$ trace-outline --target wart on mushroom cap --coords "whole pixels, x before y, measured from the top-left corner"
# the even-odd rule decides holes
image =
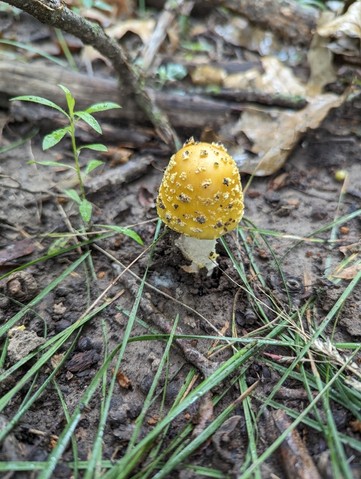
[[[222,144],[197,142],[191,137],[171,159],[164,173],[157,200],[157,211],[160,218],[172,229],[186,236],[187,240],[181,237],[178,241],[178,245],[186,257],[192,260],[195,265],[192,271],[206,266],[209,271],[214,268],[215,250],[215,240],[226,233],[236,228],[243,215],[243,197],[239,172],[235,162]],[[202,240],[194,254],[192,244],[198,240]],[[190,238],[194,239],[193,243]]]

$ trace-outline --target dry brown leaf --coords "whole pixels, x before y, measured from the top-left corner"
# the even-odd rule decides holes
[[[91,68],[92,63],[97,60],[101,60],[105,63],[110,67],[111,63],[109,59],[108,59],[100,53],[93,47],[89,45],[85,45],[82,50],[81,54],[81,58],[83,62],[86,66],[88,70],[88,72]]]
[[[286,66],[275,57],[269,56],[261,59],[263,69],[263,73],[258,67],[242,72],[229,75],[225,78],[223,84],[225,88],[242,89],[247,89],[256,90],[271,94],[297,96],[304,96],[305,92],[305,85],[297,79],[290,68]]]
[[[261,59],[264,70],[260,85],[255,85],[260,89],[267,93],[274,93],[295,96],[299,95],[301,96],[305,94],[305,86],[293,73],[292,69],[288,67],[275,57],[269,56]]]
[[[81,9],[82,15],[84,17],[91,21],[92,21],[99,24],[104,28],[105,28],[109,27],[111,23],[111,19],[109,13],[107,13],[103,12],[98,9],[94,8],[90,8],[88,9]]]
[[[310,69],[310,74],[307,86],[307,94],[310,96],[314,96],[321,93],[325,85],[334,81],[336,77],[333,65],[333,53],[327,48],[328,40],[321,36],[316,32],[313,37],[307,56]],[[318,23],[320,27],[330,20],[331,12],[323,12],[320,17]]]
[[[30,238],[26,238],[9,244],[2,249],[0,249],[0,265],[4,265],[9,264],[13,261],[30,254],[34,251],[36,246],[34,240]]]
[[[124,389],[132,389],[132,384],[130,380],[125,374],[120,371],[118,371],[116,375],[117,381],[120,387]]]
[[[104,153],[104,157],[107,157],[109,164],[110,167],[113,168],[119,165],[127,163],[134,152],[135,151],[129,148],[118,146],[114,146],[116,147],[108,147],[108,151]]]
[[[59,353],[61,354],[54,354],[51,358],[50,363],[53,369],[54,369],[59,366],[59,364],[63,361],[64,357],[64,353]]]
[[[339,272],[332,273],[332,277],[347,280],[352,280],[357,275],[360,270],[361,272],[361,264],[359,263],[348,267]]]
[[[290,174],[285,172],[278,175],[278,176],[273,178],[270,182],[268,186],[269,189],[275,191],[282,189],[286,184],[287,179],[289,175]]]
[[[273,109],[266,111],[250,110],[243,113],[240,120],[236,126],[237,132],[243,132],[252,143],[251,152],[259,156],[255,159],[245,158],[244,150],[237,147],[230,147],[229,152],[234,158],[242,172],[259,176],[269,176],[281,168],[302,135],[309,129],[314,129],[318,127],[331,108],[339,107],[346,97],[332,94],[324,94],[312,98],[307,106],[299,111],[280,111]]]
[[[106,29],[106,33],[112,38],[121,39],[126,33],[131,32],[139,36],[144,44],[145,44],[149,41],[154,30],[155,24],[155,19],[130,19],[128,20],[119,22],[119,23]]]
[[[353,254],[361,253],[361,239],[359,242],[347,245],[348,246],[341,246],[339,249],[340,252],[346,256]]]
[[[359,47],[360,49],[359,41],[361,37],[361,0],[358,0],[349,7],[346,13],[336,18],[325,24],[318,27],[317,31],[319,35],[329,38],[334,38],[335,40],[328,45],[329,49],[336,53],[351,56],[359,56],[360,52]]]
[[[348,36],[352,38],[361,38],[361,0],[359,0],[351,4],[346,13],[317,28],[318,33],[323,36],[328,37],[334,36],[337,37],[344,35]]]

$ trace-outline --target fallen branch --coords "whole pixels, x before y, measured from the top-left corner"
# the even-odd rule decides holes
[[[99,25],[94,24],[78,15],[68,8],[65,5],[61,0],[2,0],[7,4],[20,9],[29,14],[41,22],[50,26],[58,28],[77,37],[85,44],[92,46],[110,60],[118,76],[121,89],[127,90],[127,94],[138,106],[146,115],[155,128],[157,132],[164,142],[173,147],[178,144],[177,136],[170,125],[165,115],[159,110],[142,85],[143,80],[138,71],[130,62],[124,49],[113,39],[109,37]]]
[[[285,438],[278,450],[281,459],[282,465],[288,479],[321,479],[320,474],[314,462],[301,437],[295,428]],[[269,416],[270,437],[274,436],[273,441],[288,428],[292,423],[284,411],[280,409],[272,412]]]
[[[166,36],[169,28],[179,14],[189,14],[193,7],[194,1],[177,0],[175,3],[174,0],[168,0],[165,5],[162,13],[159,18],[155,29],[150,40],[143,50],[142,57],[142,66],[145,72],[150,68],[158,51]]]

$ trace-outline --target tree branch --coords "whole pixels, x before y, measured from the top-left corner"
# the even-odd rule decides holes
[[[127,93],[142,110],[155,128],[162,140],[173,148],[179,143],[176,134],[170,125],[167,118],[156,106],[148,94],[143,86],[143,79],[138,71],[131,64],[124,49],[113,39],[109,37],[99,25],[92,23],[78,15],[68,8],[59,0],[3,0],[5,3],[18,8],[31,15],[42,23],[58,28],[77,37],[84,43],[92,46],[110,60],[118,76],[120,87],[124,89],[127,88]]]

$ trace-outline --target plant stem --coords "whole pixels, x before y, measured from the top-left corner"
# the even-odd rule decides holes
[[[72,146],[73,156],[74,156],[75,168],[79,184],[80,190],[80,195],[82,200],[85,200],[86,197],[85,190],[81,173],[79,159],[79,152],[77,148],[75,134],[75,120],[74,116],[72,112],[70,112],[70,133]]]

